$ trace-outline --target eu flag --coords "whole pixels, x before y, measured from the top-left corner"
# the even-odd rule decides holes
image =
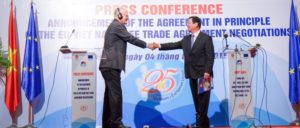
[[[24,57],[22,73],[22,87],[29,102],[30,102],[41,93],[42,86],[41,77],[40,63],[39,52],[39,47],[37,35],[35,19],[34,14],[33,6],[31,3],[31,8],[30,15],[29,19],[28,30],[26,34],[26,43]]]
[[[292,104],[293,104],[297,103],[300,99],[300,57],[299,47],[300,40],[299,36],[298,19],[295,10],[293,0],[292,0],[290,16],[290,27],[289,46],[289,98]]]

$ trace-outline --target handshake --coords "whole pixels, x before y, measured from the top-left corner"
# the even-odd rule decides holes
[[[160,47],[160,44],[159,44],[155,42],[151,42],[153,43],[149,43],[147,44],[149,49],[154,50],[155,50],[155,49]]]

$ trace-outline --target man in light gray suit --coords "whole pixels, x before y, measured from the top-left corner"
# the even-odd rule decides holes
[[[121,79],[120,74],[122,70],[125,71],[125,65],[127,42],[142,48],[152,48],[153,44],[146,45],[147,43],[135,37],[127,31],[125,26],[128,22],[128,10],[121,8],[117,8],[114,12],[114,19],[107,29],[105,34],[104,41],[104,47],[99,68],[104,79],[105,83],[105,88],[103,109],[102,124],[102,128],[126,128],[122,122],[122,100]]]

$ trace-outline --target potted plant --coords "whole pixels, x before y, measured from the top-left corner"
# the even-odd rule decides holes
[[[7,58],[7,51],[4,51],[2,48],[2,42],[0,42],[0,80],[4,85],[5,83],[3,79],[5,77],[6,73],[6,69],[10,64],[9,60]]]

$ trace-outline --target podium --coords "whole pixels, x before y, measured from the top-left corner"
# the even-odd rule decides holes
[[[72,111],[72,128],[95,128],[96,126],[96,71],[96,55],[93,53],[88,52],[84,51],[80,51],[62,50],[61,48],[61,52],[65,54],[71,54],[72,58],[72,76],[71,74],[72,80],[72,99],[71,97],[72,103],[71,109]]]
[[[253,107],[251,79],[252,75],[251,68],[251,53],[248,51],[230,51],[228,52],[227,53],[228,64],[229,78],[229,91],[230,95],[229,104],[229,115],[230,125],[233,127],[239,127],[240,123],[246,124],[249,119],[253,119]]]

